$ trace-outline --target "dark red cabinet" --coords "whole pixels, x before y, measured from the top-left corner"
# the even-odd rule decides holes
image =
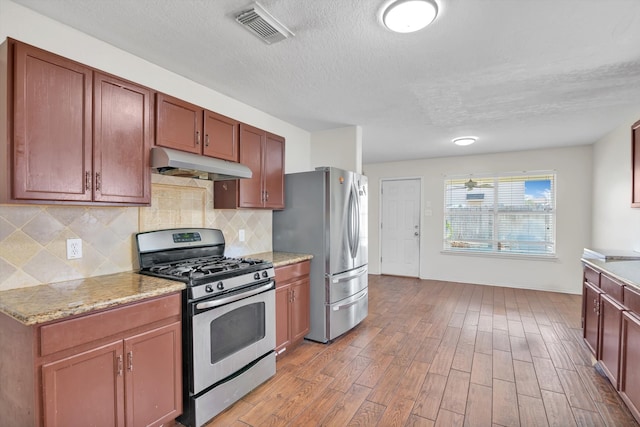
[[[595,357],[598,359],[600,315],[600,298],[601,290],[589,282],[585,281],[583,285],[583,335],[585,342]]]
[[[9,134],[0,136],[0,144],[10,147],[0,157],[7,164],[7,189],[1,189],[2,201],[24,203],[110,204],[147,205],[151,202],[149,152],[152,140],[151,127],[151,90],[102,73],[58,55],[9,39],[3,48],[9,58],[9,63],[4,71],[13,95],[6,97],[10,104],[9,112],[0,119],[9,121]]]
[[[276,280],[276,353],[279,355],[300,342],[308,332],[310,327],[310,292],[309,285],[310,260],[275,268]]]
[[[620,394],[623,399],[634,416],[636,420],[640,420],[640,371],[636,365],[640,359],[640,317],[631,312],[624,312],[622,319],[621,363],[620,388]]]

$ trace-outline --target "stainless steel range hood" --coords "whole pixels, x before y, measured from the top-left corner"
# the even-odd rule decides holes
[[[169,175],[214,180],[230,180],[242,178],[252,178],[252,173],[251,169],[242,164],[204,156],[162,147],[153,147],[151,153],[151,167],[161,174],[165,174]]]

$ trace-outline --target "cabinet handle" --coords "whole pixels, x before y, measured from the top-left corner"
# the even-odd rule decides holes
[[[128,368],[127,366],[128,371],[133,371],[133,356],[132,351],[129,351],[127,354],[127,358]]]
[[[198,131],[196,131],[196,145],[200,145],[200,132]]]
[[[101,176],[100,172],[96,172],[95,181],[96,190],[99,191],[101,191]]]
[[[85,189],[86,191],[90,191],[91,189],[91,173],[88,171],[86,171],[85,174]]]
[[[209,134],[206,134],[205,140],[206,138],[205,146],[208,147],[210,143],[209,136]]]
[[[265,191],[265,201],[268,201],[269,199],[269,195],[268,191]]]
[[[117,376],[122,376],[123,372],[123,359],[122,355],[118,355],[117,358]]]

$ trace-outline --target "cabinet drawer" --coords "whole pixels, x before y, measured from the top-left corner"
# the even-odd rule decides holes
[[[584,277],[585,281],[587,281],[595,285],[596,286],[600,287],[600,272],[588,266],[584,266]]]
[[[276,283],[276,287],[283,285],[301,276],[309,275],[310,271],[310,262],[309,260],[297,263],[275,268]]]
[[[618,302],[621,303],[623,302],[623,287],[624,285],[620,282],[604,274],[602,274],[600,278],[600,286],[603,291]]]
[[[638,316],[640,316],[640,289],[633,288],[629,286],[624,286],[624,305],[632,311]]]
[[[151,300],[140,302],[98,313],[88,315],[43,326],[40,329],[40,355],[43,356],[113,335],[167,318],[181,315],[181,295],[177,293]]]

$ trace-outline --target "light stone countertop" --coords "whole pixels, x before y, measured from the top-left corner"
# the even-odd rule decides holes
[[[581,261],[585,264],[604,272],[629,286],[640,289],[640,260],[623,260],[617,259],[606,261],[607,260],[588,258],[582,258]]]
[[[181,291],[187,287],[184,283],[177,281],[143,275],[132,272],[127,272],[29,287],[9,290],[0,292],[0,312],[5,314],[28,326],[43,323],[93,311],[117,306],[153,297]]]
[[[312,259],[314,256],[307,254],[291,253],[283,252],[261,252],[263,253],[252,254],[248,256],[249,258],[260,259],[272,262],[275,267],[279,267],[300,262]]]

